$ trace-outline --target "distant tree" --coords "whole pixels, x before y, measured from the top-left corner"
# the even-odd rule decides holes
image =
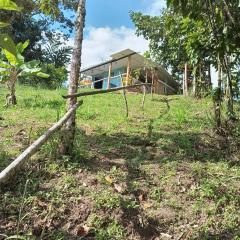
[[[45,63],[49,63],[53,64],[56,68],[65,66],[70,63],[70,57],[72,52],[72,48],[63,44],[62,41],[64,41],[63,36],[59,36],[59,38],[54,37],[51,39],[49,39],[49,42],[44,46],[42,56],[43,54],[43,59],[42,59]]]
[[[137,34],[145,37],[151,43],[149,44],[151,57],[171,71],[173,76],[176,80],[181,81],[185,63],[188,63],[189,69],[191,74],[200,75],[204,70],[203,66],[206,66],[210,64],[212,60],[209,56],[209,51],[211,48],[209,40],[209,35],[210,33],[205,23],[200,21],[192,21],[188,18],[185,18],[180,14],[174,12],[170,9],[167,9],[162,12],[160,16],[151,16],[140,13],[131,13],[131,17],[137,29]],[[198,88],[194,88],[200,92],[201,88],[205,88],[206,84],[200,85],[201,80],[198,80]],[[199,68],[201,73],[198,74],[197,68]]]
[[[208,26],[211,31],[212,45],[212,54],[214,54],[216,59],[219,59],[221,65],[227,76],[227,88],[226,93],[228,100],[227,108],[228,110],[228,115],[230,119],[234,118],[233,99],[233,82],[232,67],[233,65],[231,60],[235,54],[239,56],[240,50],[240,27],[239,23],[240,19],[239,10],[240,6],[239,4],[239,0],[217,0],[219,1],[201,0],[197,1],[191,0],[167,0],[168,6],[176,12],[181,13],[184,17],[188,17],[193,20],[204,21],[208,23]],[[221,89],[219,91],[215,91],[221,94]]]

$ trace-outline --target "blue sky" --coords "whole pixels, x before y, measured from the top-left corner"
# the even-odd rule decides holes
[[[146,1],[140,0],[87,0],[87,9],[86,26],[90,26],[101,27],[107,26],[112,28],[117,27],[123,26],[133,28],[134,26],[130,19],[129,14],[130,11],[139,11],[146,12],[150,7],[152,2],[155,2],[150,0]]]
[[[165,0],[86,0],[87,5],[86,8],[87,11],[85,32],[84,36],[82,62],[83,67],[90,66],[108,59],[111,54],[128,48],[142,53],[148,50],[148,42],[142,37],[137,37],[135,34],[134,24],[132,23],[129,15],[130,11],[140,11],[146,14],[157,15],[159,14],[161,9],[165,6]],[[69,45],[73,45],[73,37],[69,41]]]

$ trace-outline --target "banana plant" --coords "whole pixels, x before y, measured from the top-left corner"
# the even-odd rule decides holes
[[[18,79],[20,76],[23,77],[29,75],[35,75],[43,78],[47,78],[50,76],[49,75],[41,72],[40,61],[35,60],[27,62],[24,61],[24,58],[22,54],[29,44],[29,40],[27,40],[27,41],[23,43],[21,42],[16,45],[14,43],[14,50],[16,53],[16,55],[6,49],[3,48],[2,53],[2,54],[5,58],[8,61],[1,60],[0,58],[0,82],[5,82],[9,91],[9,92],[6,97],[6,104],[7,106],[11,104],[16,105],[17,103],[15,87]]]

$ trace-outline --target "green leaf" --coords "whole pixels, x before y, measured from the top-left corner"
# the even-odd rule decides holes
[[[36,74],[38,77],[45,78],[49,78],[49,75],[45,73],[39,72]]]
[[[18,43],[16,47],[18,52],[20,53],[24,53],[23,52],[29,45],[30,41],[28,40],[23,43],[22,42]]]
[[[3,49],[3,52],[7,59],[10,64],[14,66],[15,64],[16,66],[17,60],[16,55],[13,54],[6,49]]]
[[[5,10],[21,11],[21,8],[17,6],[17,4],[10,0],[0,0],[0,9]]]
[[[1,60],[0,61],[0,68],[3,68],[8,69],[12,67],[7,63]]]
[[[9,26],[9,23],[3,22],[0,21],[0,28],[3,28]]]
[[[23,67],[30,68],[36,68],[40,65],[40,61],[38,60],[32,60],[34,61],[30,61],[26,63],[25,63]]]
[[[36,74],[40,72],[41,70],[41,68],[29,68],[25,67],[23,68],[22,69],[21,76],[24,75],[25,75],[28,74],[26,75],[31,74]]]
[[[15,56],[17,56],[17,52],[16,47],[12,39],[6,34],[0,34],[0,47],[7,50],[9,52]]]

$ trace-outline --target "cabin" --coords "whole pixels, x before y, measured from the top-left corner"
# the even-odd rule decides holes
[[[80,86],[86,87],[85,83],[86,79],[91,79],[90,87],[94,89],[107,89],[137,84],[140,83],[151,83],[153,87],[148,87],[147,91],[157,94],[166,95],[176,94],[179,89],[179,85],[165,69],[160,65],[146,58],[140,54],[130,49],[127,49],[111,55],[111,59],[102,63],[86,68],[81,71],[81,77]],[[141,89],[132,89],[129,91],[141,91]]]

